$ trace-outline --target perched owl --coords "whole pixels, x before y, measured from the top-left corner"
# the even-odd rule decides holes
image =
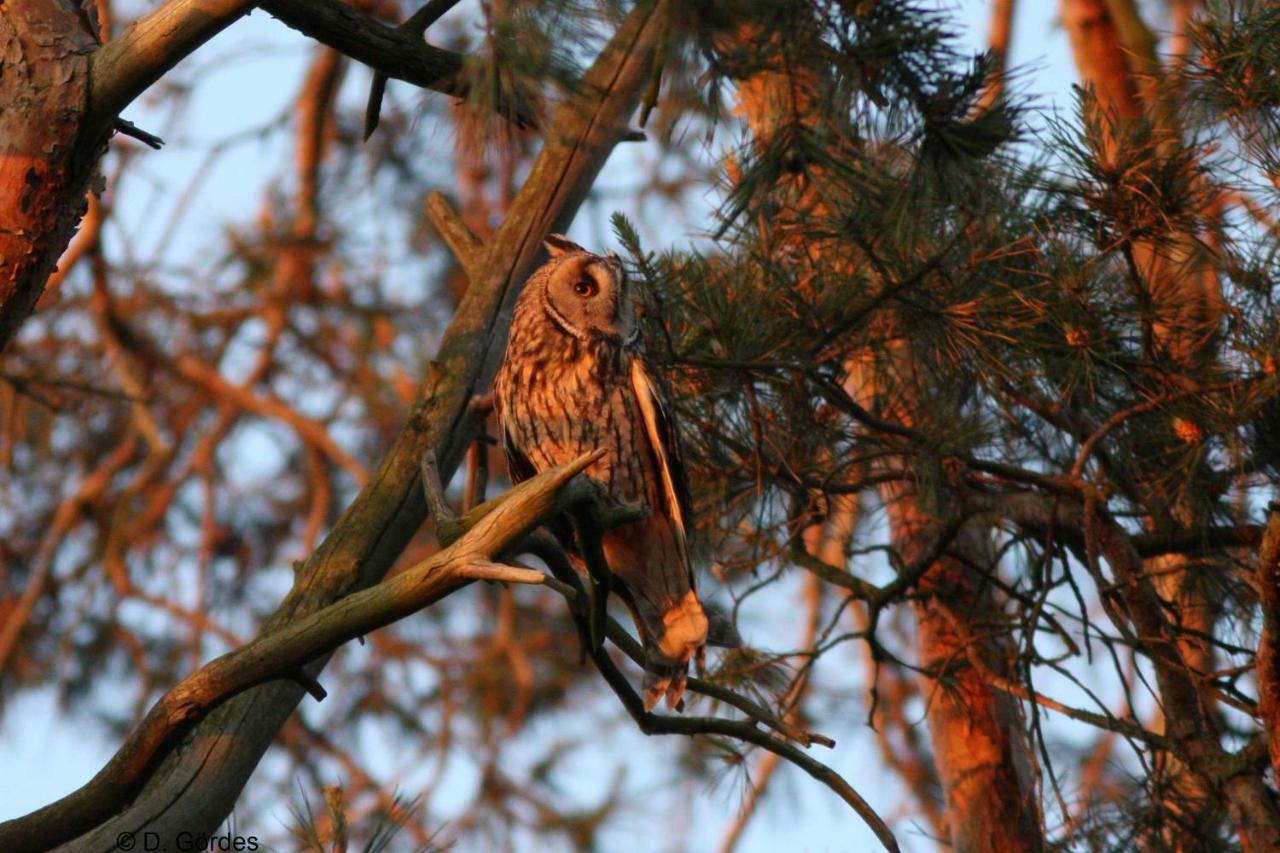
[[[665,695],[669,707],[676,708],[684,691],[688,662],[707,642],[708,619],[696,594],[686,538],[690,509],[676,432],[662,396],[645,363],[624,270],[616,258],[594,255],[557,234],[545,241],[551,259],[529,278],[515,306],[505,358],[495,379],[494,397],[513,483],[601,447],[608,452],[586,470],[606,507],[642,503],[650,510],[644,519],[608,530],[603,537],[604,558],[622,586],[646,650],[645,707],[650,710]]]

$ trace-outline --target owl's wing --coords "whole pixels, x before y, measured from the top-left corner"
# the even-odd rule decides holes
[[[533,464],[518,448],[505,424],[502,428],[502,443],[507,462],[509,476],[513,486],[533,477],[538,473]],[[577,549],[571,527],[562,515],[548,520],[545,525],[564,549],[570,554],[577,554]]]
[[[503,429],[502,443],[507,462],[509,475],[513,486],[533,477],[537,473],[533,465],[529,460],[516,446],[511,434],[504,424]]]
[[[664,513],[671,519],[682,551],[687,555],[687,520],[692,518],[691,503],[676,426],[663,393],[638,356],[631,359],[631,382],[636,401],[643,420],[648,446],[661,483],[664,500]]]

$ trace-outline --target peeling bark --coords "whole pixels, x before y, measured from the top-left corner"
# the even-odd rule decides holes
[[[1273,504],[1260,551],[1256,583],[1263,614],[1263,629],[1256,660],[1256,676],[1259,696],[1258,709],[1264,728],[1270,761],[1275,778],[1280,779],[1280,506]]]
[[[91,22],[72,0],[9,0],[0,5],[0,352],[34,307],[50,274],[86,209],[85,195],[100,144],[81,145],[81,129],[88,102],[89,54],[98,46]]]

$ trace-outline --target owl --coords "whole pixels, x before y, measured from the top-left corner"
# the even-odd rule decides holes
[[[616,527],[603,534],[603,552],[640,632],[646,653],[645,708],[650,711],[665,695],[668,707],[677,708],[684,690],[688,663],[707,643],[708,618],[697,595],[686,536],[690,510],[676,430],[640,347],[638,326],[622,266],[616,258],[595,255],[556,234],[544,243],[551,259],[529,278],[515,305],[506,353],[495,379],[494,400],[513,483],[603,447],[607,453],[583,472],[596,486],[598,497],[606,507],[643,504],[649,511],[644,519]]]

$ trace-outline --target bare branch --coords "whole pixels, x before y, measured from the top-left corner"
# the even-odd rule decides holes
[[[457,4],[459,0],[431,0],[416,12],[398,28],[420,39],[432,24]],[[364,138],[367,142],[379,123],[382,102],[388,80],[387,76],[380,71],[374,73],[366,109],[364,132]]]
[[[717,735],[731,737],[762,747],[788,760],[825,785],[843,799],[872,830],[885,848],[896,853],[900,849],[892,832],[870,805],[835,771],[809,756],[792,744],[757,728],[754,721],[729,720],[710,717],[672,717],[657,715],[645,711],[643,700],[633,689],[603,649],[595,649],[591,656],[597,667],[641,730],[648,735],[678,734],[689,735]]]
[[[453,255],[469,278],[481,267],[483,247],[480,241],[465,223],[442,193],[434,192],[427,197],[426,208],[428,216]]]
[[[273,631],[268,630],[252,642],[206,664],[173,688],[155,705],[106,766],[90,782],[72,794],[29,815],[0,824],[0,849],[46,849],[76,836],[126,803],[166,744],[215,707],[251,687],[282,677],[301,683],[313,696],[324,696],[307,666],[342,644],[426,607],[468,582],[479,579],[540,584],[542,573],[498,564],[490,559],[557,509],[556,496],[569,481],[599,457],[600,450],[525,481],[510,492],[481,506],[464,522],[467,531],[449,547],[383,583],[352,594],[304,618]]]
[[[259,4],[261,8],[290,27],[370,67],[380,74],[454,96],[466,97],[466,84],[457,77],[466,60],[465,56],[426,44],[413,28],[394,28],[372,18],[338,0],[265,0]],[[520,126],[534,126],[533,118],[517,104],[500,104],[500,109],[512,115]]]

